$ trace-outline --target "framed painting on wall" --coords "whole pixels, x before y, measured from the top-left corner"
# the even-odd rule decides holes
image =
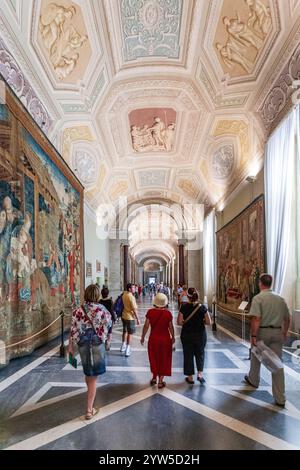
[[[243,300],[250,304],[253,297],[259,293],[259,277],[265,270],[266,265],[265,260],[265,228],[264,205],[264,197],[260,196],[238,216],[230,222],[217,233],[217,298],[219,306],[225,310],[235,313]]]
[[[88,262],[86,262],[86,278],[92,278],[92,263]]]
[[[97,260],[96,261],[96,272],[99,273],[101,272],[101,262]]]
[[[0,339],[6,343],[26,338],[45,328],[64,311],[70,311],[82,302],[84,281],[83,257],[83,189],[82,185],[9,87],[1,81],[5,91],[5,99],[0,106]],[[58,333],[60,327],[57,321],[45,334],[14,348],[10,348],[7,359],[26,354]]]

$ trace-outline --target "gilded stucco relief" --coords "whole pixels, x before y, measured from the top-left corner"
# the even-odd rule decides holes
[[[81,10],[77,4],[64,0],[60,0],[58,4],[47,0],[43,0],[39,20],[39,42],[41,45],[48,63],[55,76],[60,82],[75,83],[82,77],[87,66],[91,53],[88,37]]]
[[[130,129],[133,150],[138,153],[149,152],[169,152],[173,150],[175,134],[176,120],[176,113],[172,108],[161,109],[149,108],[147,109],[140,109],[132,111],[129,115]]]
[[[249,125],[245,121],[241,120],[219,120],[213,132],[213,137],[228,136],[232,135],[238,137],[240,142],[241,156],[241,163],[248,159],[250,149],[249,134]]]
[[[192,180],[188,179],[180,179],[177,183],[177,187],[180,189],[189,197],[196,200],[199,194],[199,188],[197,188],[195,184]]]
[[[88,145],[96,141],[92,134],[91,129],[87,126],[82,125],[82,126],[71,127],[64,130],[62,140],[62,156],[72,167],[77,175],[85,186],[85,195],[90,202],[101,192],[107,172],[104,162],[99,164],[99,158],[97,155],[95,149],[92,153],[90,149],[85,148],[84,143]],[[74,146],[75,148],[73,159],[71,154]],[[76,150],[77,144],[81,146]]]
[[[106,167],[102,164],[99,169],[98,173],[98,177],[96,181],[94,186],[91,188],[87,188],[85,192],[86,197],[90,200],[91,200],[99,196],[103,188],[104,181],[107,173]]]
[[[94,140],[90,128],[87,126],[75,126],[73,127],[67,128],[63,131],[62,144],[62,156],[66,162],[71,163],[71,154],[70,156],[72,144],[77,141],[82,141],[93,142]]]
[[[210,194],[214,194],[214,198],[216,202],[221,198],[228,194],[233,187],[237,180],[241,181],[246,170],[246,164],[250,157],[250,149],[249,124],[242,120],[232,120],[220,119],[215,125],[210,136],[219,140],[211,147],[206,158],[202,158],[199,167],[199,169],[205,180],[209,182]],[[238,142],[238,148],[233,144],[234,140]],[[228,142],[224,144],[222,142],[222,138]]]
[[[109,192],[109,196],[112,201],[116,200],[119,197],[125,194],[128,190],[128,183],[125,181],[116,181],[112,186]]]
[[[232,0],[224,0],[220,18],[214,43],[216,51],[224,73],[228,73],[230,77],[234,77],[251,74],[253,71],[260,54],[272,29],[272,19],[271,12],[268,0],[241,0],[238,2],[232,2]]]

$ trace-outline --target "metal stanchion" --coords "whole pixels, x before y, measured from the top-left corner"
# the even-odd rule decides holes
[[[213,318],[212,331],[216,332],[217,331],[216,314],[216,301],[214,300],[212,304],[213,310]]]
[[[65,353],[64,336],[64,311],[62,311],[60,315],[61,315],[61,338],[60,353],[60,357],[65,357]]]

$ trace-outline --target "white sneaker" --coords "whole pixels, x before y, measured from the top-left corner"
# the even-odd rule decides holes
[[[129,357],[131,354],[131,349],[129,345],[126,347],[125,357]]]
[[[123,353],[126,351],[126,345],[127,347],[126,343],[123,343],[120,349],[120,352]]]

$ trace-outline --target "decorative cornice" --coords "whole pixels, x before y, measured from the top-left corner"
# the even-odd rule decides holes
[[[284,118],[293,106],[292,96],[295,91],[293,85],[294,81],[298,80],[300,75],[300,48],[299,44],[300,40],[300,30],[297,35],[298,39],[296,48],[293,52],[284,68],[282,69],[280,74],[263,102],[259,108],[258,113],[268,136],[271,134]]]
[[[17,37],[9,24],[7,24],[4,15],[0,15],[0,36],[4,44],[5,48],[13,58],[24,76],[32,88],[34,87],[35,94],[37,95],[39,100],[47,109],[47,113],[49,114],[51,122],[53,122],[60,119],[57,109],[53,105],[53,98],[47,92],[34,68],[27,58],[25,53],[23,53]]]
[[[3,40],[0,37],[0,71],[4,79],[16,94],[27,109],[38,125],[47,135],[53,122],[49,114],[32,87],[29,82],[25,77],[21,69],[16,61],[7,48]]]

